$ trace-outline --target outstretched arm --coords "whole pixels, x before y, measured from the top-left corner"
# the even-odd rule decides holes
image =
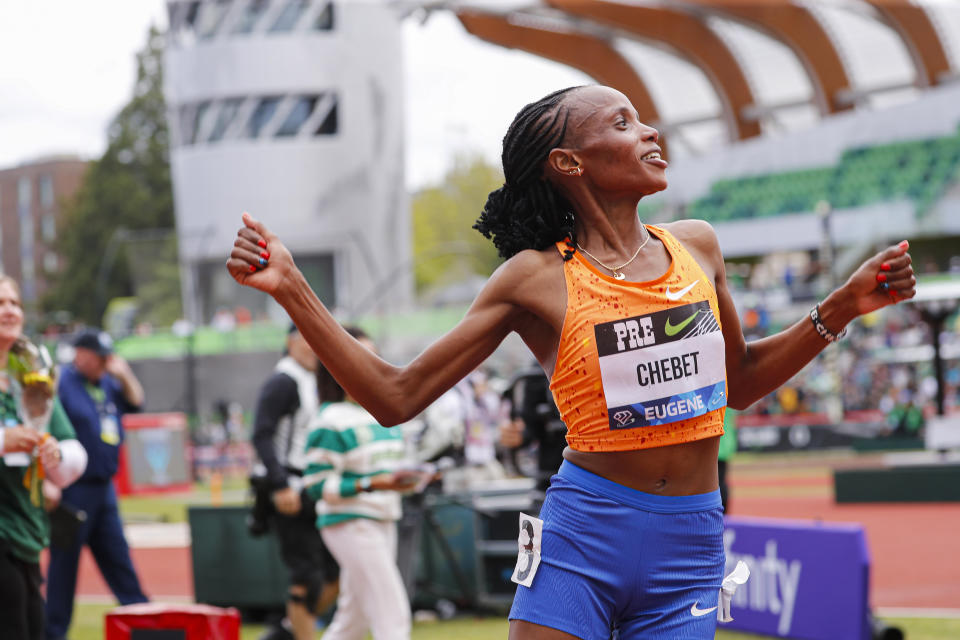
[[[511,284],[502,267],[490,280],[459,324],[406,366],[397,367],[381,359],[347,333],[318,299],[281,241],[260,222],[245,214],[226,268],[238,283],[269,293],[282,306],[319,358],[350,396],[370,412],[381,425],[390,426],[409,420],[486,359],[513,328],[517,310],[506,294]],[[268,265],[260,269],[260,257],[268,261]]]
[[[829,344],[816,330],[810,318],[806,316],[788,328],[774,335],[747,343],[744,337],[736,310],[726,283],[724,264],[715,233],[704,223],[704,231],[698,235],[697,244],[715,268],[715,282],[725,343],[728,386],[728,404],[734,409],[744,409],[788,381]],[[880,252],[863,263],[842,286],[828,295],[818,306],[823,325],[834,334],[838,334],[856,317],[914,296],[916,282],[907,249],[909,244],[905,241]]]

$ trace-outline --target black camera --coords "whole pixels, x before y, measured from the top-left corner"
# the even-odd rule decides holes
[[[524,446],[537,442],[537,468],[535,475],[538,490],[545,491],[549,484],[549,479],[558,469],[563,459],[563,451],[566,445],[566,426],[560,418],[560,414],[549,388],[549,381],[540,367],[532,367],[517,374],[511,381],[503,396],[511,402],[511,418],[522,418],[525,427]]]
[[[255,469],[249,478],[251,492],[253,501],[246,520],[248,531],[252,536],[257,537],[265,535],[270,530],[270,519],[274,508],[272,500],[272,490],[267,476],[259,474]]]

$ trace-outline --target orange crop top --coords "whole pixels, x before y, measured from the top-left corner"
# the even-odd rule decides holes
[[[567,429],[567,444],[579,451],[615,451],[644,449],[689,442],[722,434],[727,394],[724,344],[715,289],[697,262],[667,230],[648,225],[647,230],[662,241],[673,259],[666,273],[654,281],[638,282],[619,281],[599,271],[577,251],[564,265],[567,294],[567,308],[550,389]],[[556,245],[562,254],[569,247],[562,241]]]

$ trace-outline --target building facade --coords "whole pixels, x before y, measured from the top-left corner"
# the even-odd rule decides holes
[[[165,62],[165,90],[172,141],[171,164],[186,308],[191,321],[206,322],[220,309],[243,306],[256,316],[279,311],[265,296],[236,285],[223,267],[244,210],[259,218],[281,237],[323,302],[349,316],[406,305],[412,295],[409,209],[404,184],[401,35],[400,16],[390,1],[334,2],[319,0],[231,0],[208,2],[168,1],[170,29]]]
[[[89,162],[71,156],[61,156],[41,159],[0,171],[0,262],[3,272],[19,281],[24,305],[33,306],[47,289],[49,277],[61,269],[61,260],[55,248],[56,240],[64,205],[75,193],[80,186]]]

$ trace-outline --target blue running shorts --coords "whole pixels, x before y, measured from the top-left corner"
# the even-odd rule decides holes
[[[540,564],[530,587],[518,586],[509,617],[560,630],[586,640],[609,640],[612,628],[619,628],[619,640],[713,640],[717,624],[717,607],[725,560],[722,542],[723,523],[720,491],[690,496],[661,496],[637,491],[596,475],[565,461],[552,480],[539,516],[543,522]]]

